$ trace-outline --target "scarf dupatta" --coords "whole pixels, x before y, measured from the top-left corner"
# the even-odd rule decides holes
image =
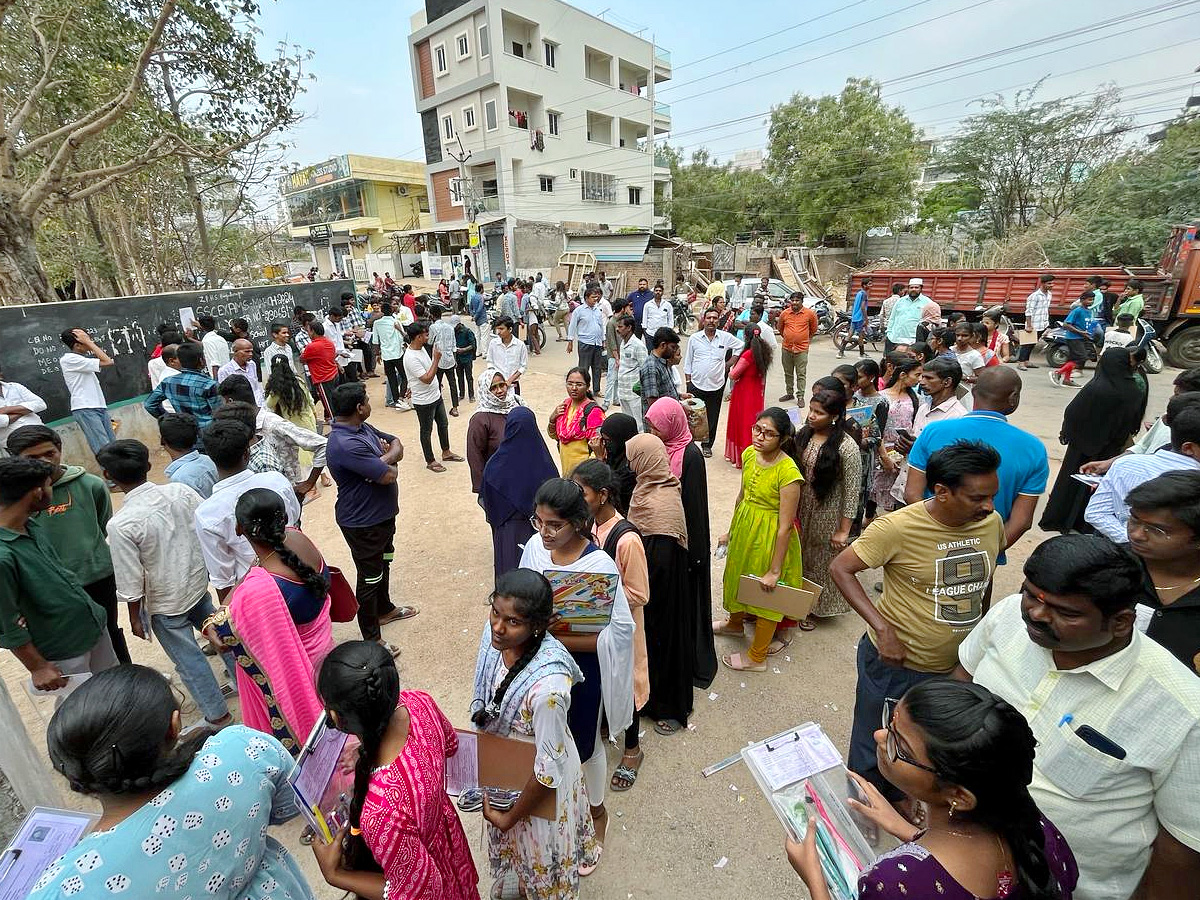
[[[473,415],[481,413],[495,413],[506,415],[512,410],[525,404],[510,386],[503,400],[498,399],[491,391],[491,384],[494,378],[501,373],[495,367],[489,367],[477,378],[477,389],[478,407]]]
[[[506,736],[512,731],[514,721],[519,716],[522,700],[537,681],[551,674],[564,674],[574,683],[582,683],[584,675],[568,651],[554,636],[546,633],[534,658],[511,682],[498,710],[498,715],[482,728],[486,731]],[[493,704],[493,694],[497,676],[503,664],[502,654],[492,646],[490,623],[485,622],[481,636],[477,657],[474,684],[474,696],[470,708],[472,714]]]
[[[671,472],[665,446],[659,438],[650,434],[640,434],[629,440],[626,446],[630,465],[637,478],[630,505],[628,518],[644,536],[663,535],[675,539],[684,549],[688,547],[686,521],[683,510],[680,480]]]
[[[659,397],[648,409],[645,418],[661,436],[669,456],[670,471],[677,477],[681,477],[686,448],[693,440],[686,411],[680,401],[670,397]]]

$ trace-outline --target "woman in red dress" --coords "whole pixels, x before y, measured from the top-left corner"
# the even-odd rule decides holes
[[[372,900],[479,900],[477,873],[457,811],[445,791],[446,758],[458,752],[457,732],[427,693],[399,690],[399,676],[392,656],[376,642],[356,641],[341,644],[327,656],[320,670],[317,686],[334,726],[360,739],[349,818],[349,839],[343,829],[329,846],[317,841],[312,845],[323,876],[330,885]]]
[[[729,374],[734,383],[727,422],[726,459],[741,469],[742,453],[752,444],[751,430],[765,403],[765,380],[772,358],[772,348],[761,339],[760,326],[756,325],[747,327],[748,344]]]

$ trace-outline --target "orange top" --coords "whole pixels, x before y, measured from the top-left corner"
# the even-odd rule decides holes
[[[789,304],[779,315],[777,319],[777,328],[782,337],[782,347],[792,353],[808,351],[811,338],[818,328],[818,319],[812,309],[804,308],[798,313],[793,312]]]

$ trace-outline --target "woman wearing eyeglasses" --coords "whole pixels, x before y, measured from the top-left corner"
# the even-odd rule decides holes
[[[1018,711],[980,685],[952,680],[932,680],[911,688],[899,703],[885,702],[883,726],[875,733],[879,769],[891,784],[927,807],[926,827],[919,830],[898,813],[870,782],[851,772],[867,803],[848,800],[853,810],[905,842],[875,862],[859,879],[857,897],[881,900],[1006,898],[1010,900],[1070,900],[1079,876],[1075,859],[1063,836],[1040,812],[1029,793],[1036,743],[1029,725]],[[802,843],[786,840],[788,860],[804,881],[813,900],[827,900],[831,896],[819,863],[815,830],[809,829]]]
[[[523,546],[532,538],[534,531],[530,524],[530,518],[534,510],[534,497],[540,485],[559,474],[537,425],[534,413],[525,406],[518,406],[507,413],[504,425],[504,436],[499,446],[484,466],[479,489],[479,501],[492,531],[495,577],[519,566]]]
[[[566,377],[567,398],[552,412],[548,425],[548,433],[557,441],[562,472],[566,477],[581,462],[589,457],[591,450],[589,444],[599,435],[604,419],[604,411],[594,399],[588,387],[585,372],[580,368],[576,367],[569,370]]]
[[[519,565],[540,573],[567,572],[599,573],[616,577],[616,589],[609,622],[600,632],[571,632],[563,624],[553,624],[550,630],[570,652],[584,676],[572,686],[569,719],[571,733],[583,764],[587,794],[599,841],[602,845],[608,819],[604,801],[607,774],[605,753],[600,736],[601,713],[606,716],[610,733],[617,734],[631,725],[633,714],[633,654],[634,622],[615,561],[591,540],[592,516],[579,483],[557,477],[544,483],[537,492],[532,524],[541,537],[528,540]]]
[[[801,494],[802,476],[795,456],[794,427],[787,413],[777,406],[760,412],[751,430],[752,444],[742,454],[742,480],[730,529],[718,539],[718,546],[729,545],[723,581],[723,607],[730,613],[726,620],[713,622],[713,634],[743,637],[746,614],[756,615],[753,641],[747,651],[722,656],[722,663],[737,671],[764,672],[766,656],[786,648],[793,623],[777,611],[748,605],[737,599],[742,575],[755,576],[769,593],[780,583],[794,587],[802,585],[801,547],[794,523]]]

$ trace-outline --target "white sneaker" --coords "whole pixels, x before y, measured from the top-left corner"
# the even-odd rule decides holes
[[[400,400],[393,404],[393,408],[400,411],[409,411],[413,408],[409,404],[402,400]]]

